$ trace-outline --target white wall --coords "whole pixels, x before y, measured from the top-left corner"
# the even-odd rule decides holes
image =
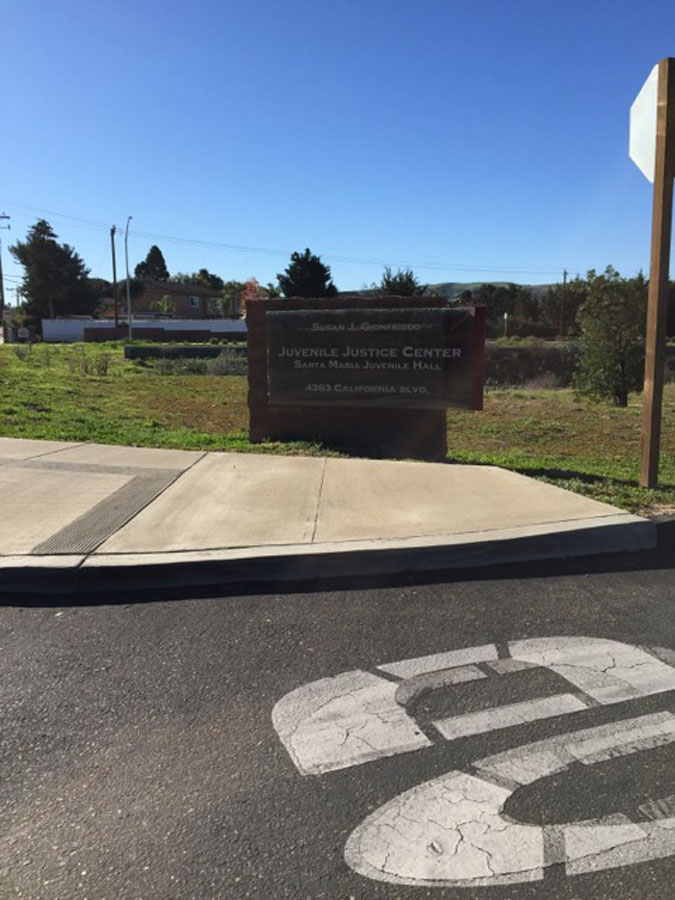
[[[42,330],[43,340],[47,342],[69,342],[82,341],[84,338],[84,330],[97,320],[86,318],[59,318],[57,319],[42,319]]]
[[[245,320],[241,319],[220,319],[189,320],[147,319],[132,319],[132,328],[148,327],[161,328],[167,332],[176,331],[192,331],[209,330],[215,335],[234,332],[246,335],[247,329]],[[84,341],[84,328],[95,327],[102,330],[114,327],[114,320],[99,320],[91,318],[57,318],[57,319],[42,319],[42,330],[43,340],[47,342],[69,342]]]
[[[176,330],[181,331],[194,330],[198,331],[207,329],[215,333],[232,332],[239,332],[243,334],[247,332],[246,322],[242,319],[227,319],[219,318],[217,319],[183,320],[131,320],[134,327],[146,326],[151,327],[160,327],[167,331]]]

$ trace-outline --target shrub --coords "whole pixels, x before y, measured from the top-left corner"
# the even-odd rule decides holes
[[[165,375],[197,375],[206,374],[207,368],[207,361],[203,359],[193,358],[168,358],[162,357],[153,361],[151,366],[152,370],[158,374]]]
[[[632,279],[624,279],[610,265],[601,276],[590,270],[587,277],[588,298],[579,309],[577,319],[581,333],[579,342],[580,352],[579,367],[574,380],[576,393],[596,399],[606,399],[621,407],[627,406],[629,392],[642,390],[644,371],[647,283],[642,274]]]
[[[110,354],[106,353],[99,353],[94,356],[87,355],[82,349],[78,348],[68,360],[69,371],[74,374],[106,376],[108,374],[111,358]]]
[[[248,371],[247,357],[225,348],[215,359],[208,360],[206,367],[208,374],[213,375],[246,375]]]
[[[529,390],[554,390],[562,387],[560,378],[551,372],[545,372],[528,380],[524,383],[523,387]]]
[[[97,375],[102,376],[107,376],[111,358],[109,354],[105,353],[101,353],[96,356],[94,360],[94,368]]]
[[[24,361],[28,358],[30,351],[30,345],[15,344],[11,346],[14,353],[19,360]]]

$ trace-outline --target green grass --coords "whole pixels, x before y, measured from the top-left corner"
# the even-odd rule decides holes
[[[245,376],[161,375],[148,366],[123,360],[122,343],[107,344],[38,345],[18,351],[25,357],[20,359],[12,346],[0,346],[0,436],[173,448],[312,454],[332,452],[309,442],[250,444],[248,437],[247,382]],[[666,386],[659,489],[650,492],[637,487],[640,429],[641,397],[633,396],[626,410],[576,399],[569,390],[488,389],[483,413],[448,410],[449,461],[502,466],[636,512],[675,510],[675,385]]]
[[[37,345],[20,360],[11,346],[0,346],[0,434],[4,436],[170,448],[318,453],[321,448],[309,443],[251,445],[248,439],[247,383],[243,377],[158,375],[152,368],[124,360],[122,344]],[[107,358],[107,375],[96,374],[103,358]]]

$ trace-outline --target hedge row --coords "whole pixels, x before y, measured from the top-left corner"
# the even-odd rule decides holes
[[[229,353],[246,356],[247,348],[245,344],[224,344],[202,345],[189,344],[185,345],[175,344],[164,345],[160,344],[138,345],[133,344],[124,346],[124,358],[129,360],[162,359],[185,359],[189,358],[204,359],[217,358],[225,348]]]
[[[579,349],[574,343],[513,346],[505,346],[490,342],[486,343],[486,384],[496,386],[566,387],[570,385],[579,359]],[[675,379],[675,345],[668,345],[666,359],[666,380],[671,381]]]
[[[517,386],[530,383],[536,386],[540,383],[542,387],[565,387],[570,385],[579,357],[578,349],[573,344],[514,346],[502,346],[489,342],[486,345],[486,384],[491,385]]]

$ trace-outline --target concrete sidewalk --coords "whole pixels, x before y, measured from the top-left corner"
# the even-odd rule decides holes
[[[194,452],[0,438],[0,587],[4,591],[79,592],[250,581],[302,580],[338,576],[394,573],[646,549],[656,546],[656,531],[651,521],[500,468],[374,460]]]

